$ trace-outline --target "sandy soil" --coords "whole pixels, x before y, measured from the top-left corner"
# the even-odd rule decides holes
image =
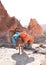
[[[18,53],[18,50],[10,48],[6,48],[2,47],[1,49],[0,47],[0,65],[40,65],[40,64],[44,65],[42,64],[46,65],[46,64],[44,64],[46,60],[45,57],[45,55],[43,54],[37,53],[33,53],[33,51],[31,50],[24,50],[23,54],[21,55],[16,54]],[[39,45],[34,45],[33,44],[34,49],[36,46],[37,46]],[[44,59],[44,63],[43,61]],[[35,46],[35,47],[34,47],[34,46]]]

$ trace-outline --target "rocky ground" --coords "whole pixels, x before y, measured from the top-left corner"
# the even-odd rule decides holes
[[[46,52],[46,48],[44,49],[40,47],[39,48],[39,44],[33,44],[32,48],[33,47],[35,50],[37,47],[37,50],[41,50],[40,52],[38,51],[38,53],[34,53],[33,54],[34,50],[24,50],[23,54],[21,55],[16,54],[18,53],[18,50],[11,48],[0,47],[0,65],[41,65],[39,64],[44,65],[46,65],[46,61],[45,54],[41,53],[42,51]]]

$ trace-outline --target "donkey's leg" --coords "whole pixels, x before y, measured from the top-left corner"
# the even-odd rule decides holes
[[[22,54],[23,52],[23,45],[22,47]]]
[[[19,47],[16,43],[16,50],[18,50],[18,46]]]
[[[19,44],[19,53],[21,56],[22,52],[22,48]]]

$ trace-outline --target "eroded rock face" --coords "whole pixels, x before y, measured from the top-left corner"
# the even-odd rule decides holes
[[[37,43],[41,42],[41,43],[45,42],[46,38],[43,33],[43,29],[42,28],[38,23],[36,20],[37,19],[30,19],[30,22],[28,26],[28,31],[29,29],[30,34],[34,36],[34,42]]]
[[[17,18],[13,17],[10,17],[9,15],[2,4],[0,0],[0,40],[2,38],[3,40],[6,36],[6,38],[9,36],[9,32],[12,30],[16,31],[15,29],[19,30],[18,31],[22,31],[23,28]],[[8,33],[8,36],[7,35]]]
[[[20,23],[17,18],[13,17],[10,17],[7,12],[3,6],[1,2],[0,3],[0,33],[1,35],[3,31],[4,33],[10,30],[15,30],[17,26],[17,28],[20,28],[20,29],[17,30],[21,30],[21,27],[22,27]]]
[[[39,36],[43,35],[43,31],[41,27],[36,20],[37,19],[31,19],[29,24],[28,27],[29,31],[35,36]]]
[[[8,21],[10,17],[5,9],[2,4],[0,0],[0,34],[2,34],[2,32],[5,32],[9,29],[8,28],[6,25],[7,20]],[[3,33],[3,34],[4,34],[5,33]]]

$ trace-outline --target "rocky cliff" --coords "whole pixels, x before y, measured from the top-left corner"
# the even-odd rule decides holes
[[[18,19],[14,17],[10,17],[9,15],[2,4],[0,0],[0,40],[4,39],[4,38],[8,36],[7,33],[8,35],[10,31],[13,30],[17,29],[17,31],[22,31],[23,28]],[[1,38],[2,38],[3,39],[1,39]]]
[[[44,33],[42,27],[41,28],[40,23],[39,25],[36,19],[30,19],[29,26],[28,24],[28,29],[31,35],[32,34],[34,36],[34,40],[36,41],[33,41],[38,43],[41,42],[41,43],[45,42],[46,38],[44,35]]]
[[[43,31],[42,28],[38,23],[36,19],[30,19],[30,21],[28,27],[29,31],[35,36],[39,36],[43,35]]]

